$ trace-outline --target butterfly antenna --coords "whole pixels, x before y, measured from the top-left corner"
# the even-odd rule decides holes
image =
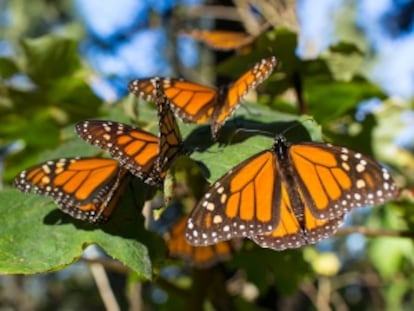
[[[242,102],[240,105],[240,107],[244,107],[242,108],[247,111],[247,114],[254,116],[258,116],[262,115],[258,112],[255,112],[250,109],[246,104]]]
[[[236,143],[241,141],[239,140],[243,140],[243,136],[247,136],[260,135],[272,137],[274,137],[274,133],[268,131],[257,129],[242,128],[238,128],[232,132],[228,140],[228,144],[231,144]]]
[[[314,122],[314,121],[311,117],[301,120],[293,120],[291,125],[290,125],[281,132],[280,133],[279,135],[283,136],[287,135],[285,134],[287,133],[295,128],[300,127],[298,126],[303,126],[303,122],[311,121]]]

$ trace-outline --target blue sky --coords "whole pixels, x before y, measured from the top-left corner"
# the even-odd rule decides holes
[[[298,55],[304,58],[313,58],[339,40],[336,31],[336,23],[338,15],[345,8],[351,4],[356,4],[355,24],[363,31],[377,60],[371,69],[369,75],[370,79],[381,86],[388,95],[401,97],[407,99],[412,98],[414,94],[414,15],[412,1],[402,0],[360,0],[356,1],[334,0],[298,0],[298,16],[301,26],[298,49]],[[404,25],[400,25],[407,16],[412,18]]]
[[[202,2],[202,0],[140,0],[108,0],[104,2],[97,0],[76,0],[75,8],[81,21],[85,24],[89,36],[82,46],[82,50],[94,68],[103,76],[110,77],[105,80],[95,80],[96,92],[104,92],[100,95],[111,100],[126,93],[122,86],[127,80],[157,75],[170,75],[174,72],[164,52],[167,40],[167,33],[162,21],[169,11],[177,5],[194,5]],[[322,52],[339,40],[336,23],[341,12],[351,4],[356,6],[355,25],[364,33],[377,60],[369,71],[370,79],[381,86],[390,96],[396,96],[408,99],[414,96],[414,63],[412,55],[414,50],[414,34],[412,25],[402,29],[399,24],[404,17],[403,12],[412,9],[408,0],[360,0],[356,1],[336,0],[298,0],[298,16],[301,26],[297,54],[304,59],[316,58]],[[182,61],[188,66],[194,66],[198,61],[198,54],[194,44],[185,39],[179,39],[177,43]],[[161,16],[161,23],[158,28],[147,29],[151,12],[155,12]]]
[[[97,73],[92,82],[97,93],[110,102],[126,94],[126,83],[131,79],[159,75],[172,75],[174,71],[165,52],[168,35],[168,15],[178,5],[191,6],[203,3],[203,0],[108,0],[104,1],[94,0],[74,0],[73,5],[75,15],[85,26],[87,36],[81,46],[81,52]],[[356,1],[342,0],[298,0],[297,14],[301,25],[297,54],[304,59],[315,58],[333,44],[339,41],[337,25],[338,18],[349,5],[355,6],[354,24],[363,32],[377,61],[369,63],[369,76],[372,81],[380,85],[388,95],[409,99],[414,96],[414,61],[412,56],[414,52],[414,0],[360,0]],[[196,44],[187,38],[178,37],[176,44],[181,62],[188,67],[196,65],[199,60]],[[13,17],[9,9],[0,14],[0,25],[8,26],[12,24]],[[14,55],[11,46],[5,41],[0,41],[0,55]],[[156,28],[152,20],[154,14],[158,15]]]

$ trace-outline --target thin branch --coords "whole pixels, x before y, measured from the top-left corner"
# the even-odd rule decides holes
[[[133,281],[135,282],[130,283],[128,287],[128,294],[127,294],[129,305],[129,311],[140,311],[143,309],[142,306],[143,302],[142,301],[142,293],[141,295],[142,287],[142,283],[138,281]]]
[[[88,264],[100,264],[107,269],[120,274],[124,274],[126,275],[132,271],[130,269],[119,262],[115,260],[107,258],[100,258],[90,259],[82,257],[79,260]]]
[[[318,284],[319,284],[316,298],[317,308],[320,311],[330,311],[331,309],[330,305],[329,304],[331,293],[331,281],[329,278],[325,277],[321,277],[319,278],[318,279]]]
[[[335,310],[338,311],[349,311],[349,307],[348,306],[342,297],[338,292],[332,292],[331,295],[331,302],[333,305]]]
[[[308,111],[307,106],[308,106],[306,101],[303,95],[303,82],[300,73],[297,71],[295,71],[292,76],[292,82],[295,92],[299,107],[299,113],[302,114],[306,114]]]
[[[301,287],[302,292],[306,295],[313,304],[316,308],[317,306],[317,298],[318,292],[315,285],[311,282],[308,280],[306,280],[302,282]]]
[[[208,17],[216,19],[230,20],[237,21],[241,21],[241,18],[236,8],[235,7],[223,6],[218,5],[214,6],[203,5],[205,6],[198,6],[187,10],[188,17],[194,18],[195,17],[199,18],[202,17],[204,18]]]
[[[372,237],[384,236],[393,237],[401,237],[414,238],[414,231],[407,230],[403,230],[381,229],[374,229],[361,226],[350,226],[352,227],[347,227],[339,229],[336,234],[343,235],[354,233],[359,233]]]
[[[98,290],[105,306],[106,310],[111,311],[119,311],[120,308],[117,302],[113,291],[111,287],[106,273],[104,268],[102,264],[95,263],[90,264],[90,268],[93,277],[98,288]]]

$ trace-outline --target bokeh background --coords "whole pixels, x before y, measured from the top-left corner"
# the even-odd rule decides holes
[[[124,310],[181,310],[199,306],[207,310],[412,310],[414,306],[413,286],[414,250],[412,243],[414,219],[412,197],[414,185],[414,115],[412,98],[414,93],[414,1],[400,0],[319,0],[210,1],[194,0],[70,0],[47,1],[1,0],[0,7],[0,170],[2,176],[0,250],[0,310]],[[71,254],[66,240],[62,241],[59,264],[46,258],[44,267],[23,268],[11,251],[11,242],[21,254],[25,246],[10,237],[26,235],[25,243],[30,243],[30,226],[47,223],[44,235],[31,241],[41,254],[51,252],[49,241],[64,227],[43,219],[45,213],[37,205],[33,216],[28,202],[23,204],[11,189],[12,180],[19,171],[46,159],[63,156],[93,155],[97,150],[78,141],[74,143],[73,124],[84,119],[101,117],[133,122],[156,132],[154,107],[143,102],[137,107],[126,86],[131,79],[155,76],[174,76],[216,86],[232,81],[258,59],[274,54],[281,62],[274,73],[255,96],[249,98],[255,105],[240,108],[242,115],[254,120],[264,107],[271,111],[265,118],[257,117],[260,122],[295,120],[303,114],[315,120],[316,137],[359,150],[376,158],[390,169],[403,192],[399,199],[385,206],[359,209],[348,216],[345,227],[337,235],[314,246],[279,253],[260,249],[247,241],[231,260],[205,270],[194,269],[185,262],[167,259],[162,240],[138,232],[140,245],[148,246],[152,265],[147,274],[111,259],[100,247],[90,246],[83,250],[88,244],[82,234],[93,230],[75,225],[77,249]],[[193,29],[220,29],[241,31],[257,37],[251,45],[232,51],[216,51],[181,32]],[[230,157],[239,150],[249,149],[250,154],[269,147],[271,140],[267,143],[245,140],[245,146],[233,145],[226,151],[216,145],[194,157],[211,168],[210,182],[226,172],[213,164],[217,154]],[[195,128],[183,127],[183,137]],[[18,213],[13,212],[16,205],[27,208]],[[102,237],[88,235],[88,240],[97,241]],[[168,230],[159,224],[155,231],[164,232]],[[269,25],[264,31],[261,27],[265,22]],[[193,288],[203,293],[196,295]]]

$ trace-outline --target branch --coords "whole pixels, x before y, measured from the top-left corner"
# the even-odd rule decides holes
[[[117,302],[113,291],[111,287],[106,273],[104,268],[102,264],[96,263],[91,263],[89,266],[94,279],[101,297],[105,306],[105,309],[109,311],[119,311],[120,308]]]
[[[234,7],[224,6],[216,5],[218,6],[208,5],[198,6],[187,10],[188,17],[195,17],[199,18],[201,17],[205,18],[208,17],[216,19],[230,20],[237,21],[241,21],[241,18],[236,8]]]
[[[100,264],[107,269],[120,274],[124,274],[126,275],[130,273],[131,271],[130,269],[119,262],[115,260],[107,258],[98,258],[92,259],[81,257],[79,260],[88,264]]]
[[[352,227],[347,227],[339,229],[336,234],[343,235],[344,235],[352,233],[359,233],[363,234],[367,236],[376,237],[380,236],[397,237],[401,237],[414,238],[414,231],[407,230],[403,230],[381,229],[376,229],[368,228],[361,226],[350,226]]]

